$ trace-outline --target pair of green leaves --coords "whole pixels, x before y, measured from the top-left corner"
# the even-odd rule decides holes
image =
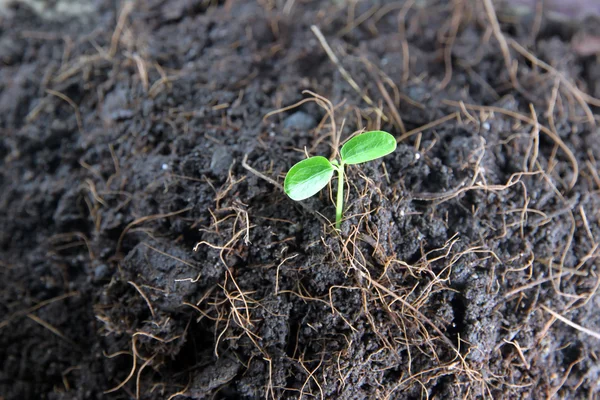
[[[359,164],[377,159],[393,152],[396,148],[396,139],[387,132],[379,131],[371,131],[356,136],[345,143],[340,150],[340,162],[335,161],[331,162],[326,158],[321,156],[314,156],[299,162],[290,169],[285,178],[284,189],[287,195],[294,200],[299,201],[313,196],[327,185],[336,170],[343,172],[344,165]]]

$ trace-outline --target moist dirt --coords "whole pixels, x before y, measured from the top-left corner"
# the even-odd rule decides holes
[[[0,399],[285,399],[548,398],[591,399],[600,395],[598,263],[600,232],[600,134],[596,125],[600,76],[596,60],[597,20],[557,21],[540,13],[516,14],[507,9],[489,10],[483,2],[399,2],[203,1],[82,2],[77,10],[60,2],[5,3],[0,12]],[[298,204],[280,191],[286,170],[308,154],[332,156],[336,145],[362,129],[384,129],[399,138],[398,151],[380,160],[348,169],[345,218],[340,232],[333,230],[335,185]]]

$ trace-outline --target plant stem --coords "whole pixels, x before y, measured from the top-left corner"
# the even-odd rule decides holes
[[[344,189],[344,163],[345,162],[341,161],[339,167],[337,168],[338,174],[338,188],[337,192],[336,213],[336,229],[340,229],[343,211]]]

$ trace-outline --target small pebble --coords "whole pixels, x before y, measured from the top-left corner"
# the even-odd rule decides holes
[[[215,149],[211,158],[210,168],[213,173],[218,176],[226,174],[230,167],[233,162],[233,157],[229,148],[222,146]]]
[[[94,270],[94,278],[96,281],[101,280],[107,279],[110,275],[110,271],[109,267],[105,264],[99,264]]]
[[[305,130],[309,130],[315,127],[317,123],[316,119],[311,115],[302,111],[298,111],[286,118],[283,123],[283,127],[288,129]]]

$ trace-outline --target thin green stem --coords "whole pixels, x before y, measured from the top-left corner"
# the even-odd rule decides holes
[[[342,218],[343,211],[344,191],[344,163],[345,162],[341,161],[339,167],[337,167],[338,175],[338,186],[336,208],[336,229],[340,229]]]

